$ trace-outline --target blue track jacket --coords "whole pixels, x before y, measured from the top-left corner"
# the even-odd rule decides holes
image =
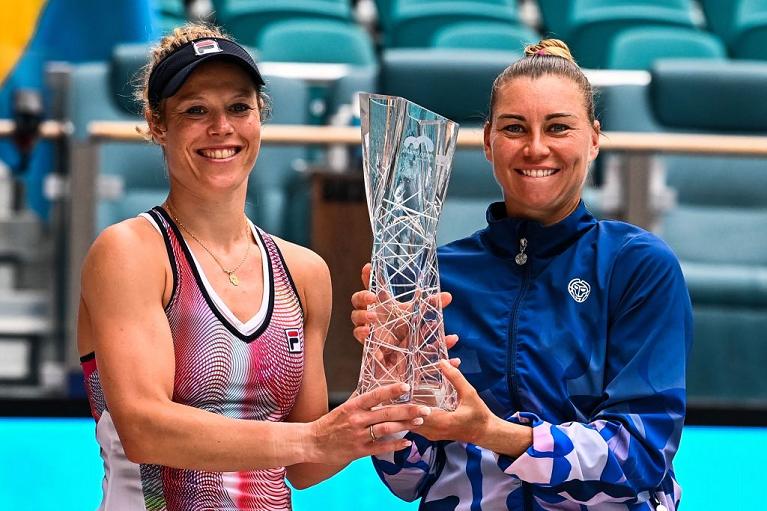
[[[409,432],[413,444],[408,449],[373,459],[376,470],[392,492],[406,500],[421,498],[421,511],[464,510],[620,510],[677,509],[681,492],[672,472],[672,459],[677,450],[684,421],[686,359],[691,346],[691,302],[677,258],[661,240],[640,228],[617,221],[597,221],[582,204],[564,220],[547,228],[534,221],[506,218],[503,202],[488,207],[488,228],[438,249],[441,288],[453,294],[453,302],[445,311],[445,331],[461,336],[449,356],[461,358],[461,371],[496,415],[533,428],[533,446],[516,459],[460,442],[433,442]]]

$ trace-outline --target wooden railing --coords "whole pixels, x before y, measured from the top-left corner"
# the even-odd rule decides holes
[[[650,184],[658,178],[651,175],[658,170],[651,159],[657,154],[686,153],[695,154],[767,157],[767,136],[744,136],[667,133],[621,132],[604,132],[600,140],[601,152],[621,152],[621,216],[629,222],[646,227],[652,227],[658,214],[652,207]],[[146,126],[135,122],[98,121],[88,124],[89,137],[85,140],[71,140],[70,172],[63,188],[68,191],[67,217],[63,223],[66,229],[69,288],[67,294],[70,309],[66,316],[74,319],[79,296],[78,274],[81,262],[95,234],[95,205],[97,201],[96,185],[98,178],[98,146],[107,142],[146,143],[137,129]],[[262,127],[262,143],[281,145],[355,145],[360,143],[360,127],[345,127],[266,124]],[[40,127],[41,137],[53,139],[67,137],[73,133],[72,124],[46,120]],[[483,130],[476,128],[461,128],[458,138],[458,147],[480,149],[483,144]],[[0,137],[12,136],[14,125],[12,121],[0,119]],[[67,328],[73,335],[74,323]],[[76,356],[71,362],[76,365]]]

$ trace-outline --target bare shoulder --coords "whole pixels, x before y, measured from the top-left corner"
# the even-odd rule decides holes
[[[324,311],[325,305],[330,303],[330,298],[332,294],[329,268],[322,257],[310,249],[294,243],[272,236],[281,252],[291,276],[296,286],[304,310],[307,315],[312,315],[314,311]],[[326,312],[322,312],[323,317]]]
[[[154,281],[164,285],[165,263],[165,247],[161,234],[144,218],[132,218],[110,226],[101,232],[91,246],[83,264],[82,271],[83,297],[87,299],[87,292],[93,288],[92,281],[117,283],[121,284]],[[99,284],[98,289],[103,288]]]
[[[330,275],[328,267],[324,260],[320,255],[308,248],[282,239],[275,236],[271,236],[274,240],[284,257],[289,270],[295,281],[298,287],[300,280],[304,282],[307,278],[309,282],[316,283],[318,279],[330,279]]]

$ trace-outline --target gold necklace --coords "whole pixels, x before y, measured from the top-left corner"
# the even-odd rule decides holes
[[[206,245],[193,233],[179,220],[169,202],[166,203],[167,208],[175,222],[201,246],[215,261],[223,272],[226,273],[230,282],[234,286],[239,286],[239,278],[235,273],[243,265],[249,254],[251,242],[247,243],[245,254],[237,266],[231,270],[227,270],[220,261]],[[246,239],[248,235],[248,226],[246,220],[245,229]]]

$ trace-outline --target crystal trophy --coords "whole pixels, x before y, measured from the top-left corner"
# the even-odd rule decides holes
[[[372,265],[369,288],[379,299],[368,308],[378,315],[364,344],[358,391],[363,393],[393,382],[410,383],[410,391],[387,404],[411,402],[453,411],[457,405],[457,392],[439,370],[439,361],[447,358],[444,333],[436,252],[437,223],[445,196],[458,132],[458,124],[403,98],[392,96],[362,93],[360,97],[364,181],[373,236]]]

